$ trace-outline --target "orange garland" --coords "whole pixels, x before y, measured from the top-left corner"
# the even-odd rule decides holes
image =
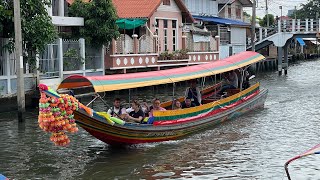
[[[66,94],[60,95],[60,98],[51,97],[47,97],[45,93],[41,90],[41,97],[39,101],[39,114],[38,119],[39,127],[46,132],[51,132],[52,134],[50,140],[55,143],[55,145],[61,146],[65,146],[69,144],[70,140],[66,133],[67,132],[74,133],[78,131],[74,118],[73,111],[78,110],[80,102],[72,96]]]

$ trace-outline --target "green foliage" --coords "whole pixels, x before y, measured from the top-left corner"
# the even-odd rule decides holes
[[[56,30],[52,22],[51,18],[48,14],[46,10],[45,5],[50,5],[50,0],[21,0],[21,18],[22,36],[24,45],[23,45],[26,58],[27,58],[30,64],[34,64],[36,54],[44,50],[45,46],[55,40],[57,35]],[[7,38],[14,38],[14,25],[13,4],[13,0],[9,0],[5,1],[0,1],[0,24],[2,27],[0,30],[2,29],[2,37]],[[13,48],[12,45],[8,46]]]
[[[274,15],[270,14],[267,15],[269,16],[265,15],[262,19],[259,20],[259,25],[263,27],[267,27],[267,22],[269,18],[269,26],[272,26],[275,22],[275,20]]]
[[[116,11],[112,3],[112,0],[95,0],[88,3],[84,2],[81,0],[76,0],[71,6],[69,10],[69,15],[77,17],[83,17],[85,21],[83,27],[78,27],[73,29],[73,35],[80,37],[84,37],[87,43],[94,47],[99,47],[109,42],[114,38],[118,37],[119,33],[118,28],[116,24],[117,16]]]
[[[306,4],[302,4],[302,8],[298,10],[294,13],[290,16],[293,18],[295,17],[295,13],[296,13],[297,20],[298,19],[316,19],[318,13],[320,13],[320,5],[320,0],[309,0]],[[319,15],[318,19],[320,16],[320,14]]]

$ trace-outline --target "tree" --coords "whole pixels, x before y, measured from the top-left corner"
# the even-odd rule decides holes
[[[273,25],[275,20],[274,19],[274,15],[270,14],[267,14],[269,15],[265,15],[261,20],[260,18],[259,24],[260,26],[265,27],[267,26],[267,23],[269,19],[269,26]]]
[[[71,6],[69,10],[70,16],[83,17],[85,22],[84,21],[85,26],[76,28],[73,29],[73,33],[79,37],[84,37],[87,43],[94,47],[100,47],[105,44],[109,42],[114,38],[118,37],[119,33],[118,28],[116,24],[116,20],[118,19],[116,11],[113,5],[112,0],[95,0],[88,3],[81,0],[76,0]]]
[[[296,14],[297,19],[316,19],[317,17],[317,13],[319,13],[320,11],[320,0],[310,0],[305,4],[301,4],[302,8],[296,11],[289,17],[294,18],[295,16]]]
[[[42,52],[47,44],[52,42],[57,38],[57,33],[55,27],[52,23],[52,19],[48,14],[46,10],[45,5],[51,5],[51,0],[21,0],[21,21],[23,44],[23,51],[25,56],[31,65],[35,63],[35,58],[36,54]],[[0,2],[0,23],[2,27],[2,37],[9,38],[14,38],[13,5],[13,0],[9,0]],[[13,50],[13,46],[11,46],[11,50]]]

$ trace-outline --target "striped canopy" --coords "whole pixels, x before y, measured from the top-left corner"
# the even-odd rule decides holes
[[[101,76],[86,76],[74,75],[70,76],[63,80],[57,89],[66,88],[77,88],[85,86],[93,86],[95,92],[102,92],[118,90],[149,86],[172,83],[194,79],[213,75],[218,74],[243,67],[260,61],[265,57],[258,53],[250,51],[246,51],[224,59],[204,64],[178,68],[165,70],[145,72],[135,73],[121,74]]]

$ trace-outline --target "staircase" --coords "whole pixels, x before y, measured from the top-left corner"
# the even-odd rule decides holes
[[[295,20],[295,19],[291,20],[278,20],[278,22],[276,26],[259,28],[259,30],[255,35],[255,51],[257,51],[271,44],[276,44],[274,45],[278,47],[282,47],[286,44],[287,40],[288,40],[294,37],[317,37],[318,34],[319,36],[319,32],[320,18],[319,20],[307,19],[303,21],[299,19]],[[251,50],[252,46],[251,44],[251,40],[249,38],[247,45],[247,50]]]

